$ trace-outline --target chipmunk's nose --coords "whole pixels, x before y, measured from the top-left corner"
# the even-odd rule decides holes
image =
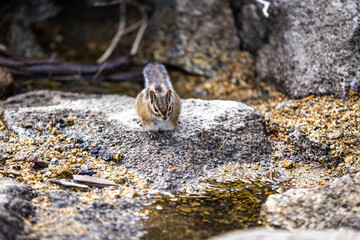
[[[163,112],[162,111],[162,116],[163,120],[166,120],[167,119],[166,112],[167,111]]]

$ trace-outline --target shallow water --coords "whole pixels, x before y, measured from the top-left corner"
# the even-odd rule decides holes
[[[245,229],[262,225],[259,219],[259,213],[262,205],[270,194],[275,193],[276,189],[270,185],[259,182],[241,182],[213,184],[211,188],[205,190],[202,194],[196,195],[183,195],[179,192],[173,196],[162,196],[154,199],[152,204],[148,206],[144,206],[145,211],[150,211],[148,218],[143,220],[147,233],[141,239],[145,240],[166,239],[172,240],[181,239],[206,239],[212,236],[232,230],[237,229]]]

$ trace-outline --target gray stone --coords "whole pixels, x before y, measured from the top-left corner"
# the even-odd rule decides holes
[[[87,240],[90,236],[93,239],[137,239],[144,234],[144,228],[141,222],[141,216],[136,216],[132,213],[132,209],[140,210],[141,205],[133,200],[118,199],[111,202],[111,204],[100,201],[95,201],[90,205],[82,206],[76,217],[86,228],[88,235]],[[95,220],[101,218],[103,223]]]
[[[27,194],[28,193],[30,189],[21,184],[14,181],[6,180],[1,180],[0,183],[1,183],[0,188],[0,194],[8,194],[12,196]]]
[[[301,152],[301,154],[309,160],[318,162],[329,168],[336,166],[341,161],[338,158],[330,156],[330,147],[316,139],[309,136],[302,132],[297,129],[293,129],[289,136],[289,139],[291,143],[297,150]]]
[[[339,130],[338,130],[336,131],[335,131],[331,133],[328,134],[328,138],[332,140],[337,139],[342,137],[343,134],[344,133]]]
[[[261,212],[269,225],[289,230],[302,229],[312,229],[316,230],[327,229],[353,229],[360,230],[360,172],[355,175],[347,175],[335,180],[328,185],[312,189],[292,189],[284,193],[272,195],[266,201]]]
[[[228,233],[215,237],[214,237],[209,240],[310,240],[308,239],[315,240],[340,240],[344,239],[353,240],[360,240],[360,232],[352,231],[299,231],[293,232],[278,230],[271,230],[259,229],[257,230],[237,231]]]
[[[304,1],[300,0],[291,1],[283,0],[272,0],[270,8],[271,33],[268,38],[268,44],[264,45],[258,52],[257,70],[262,78],[270,78],[281,88],[292,97],[300,98],[312,94],[332,94],[337,97],[346,97],[350,91],[358,92],[360,84],[360,56],[359,52],[360,40],[360,8],[358,0],[347,0],[343,1],[335,0]]]
[[[34,215],[34,208],[30,202],[28,201],[31,196],[29,188],[23,185],[13,181],[7,180],[0,180],[0,239],[9,240],[17,239],[18,235],[22,233],[26,230],[26,226],[21,218],[28,218]]]
[[[228,1],[224,0],[203,0],[199,1],[183,0],[155,0],[155,9],[152,20],[149,27],[141,49],[140,54],[145,56],[147,61],[154,60],[178,67],[190,73],[199,74],[209,76],[214,76],[219,69],[230,60],[234,58],[239,48],[239,40],[237,36],[237,30],[234,21],[233,14]]]
[[[91,154],[101,157],[110,152],[123,152],[124,156],[121,164],[127,168],[135,171],[146,180],[151,187],[170,190],[176,190],[199,182],[199,177],[208,177],[214,175],[219,167],[223,167],[227,164],[239,162],[254,162],[266,158],[271,149],[264,132],[264,119],[256,110],[238,102],[217,100],[211,101],[206,101],[195,99],[182,100],[182,111],[179,124],[173,132],[149,134],[140,126],[135,112],[134,103],[135,99],[130,97],[110,95],[104,96],[95,96],[77,95],[77,101],[74,94],[69,94],[69,100],[66,93],[41,91],[29,93],[12,98],[2,104],[4,110],[4,120],[9,129],[17,133],[21,140],[61,134],[74,142],[80,138],[84,149],[97,141],[96,148],[91,150]],[[50,131],[45,126],[51,121],[60,121],[59,125]],[[24,97],[36,107],[29,107],[21,106],[21,101]],[[73,126],[67,126],[63,122],[70,116],[76,120]],[[53,105],[48,104],[52,102],[57,102]],[[91,126],[91,133],[88,126]]]
[[[45,231],[41,230],[36,232],[36,237],[40,239],[83,239],[95,240],[98,239],[136,239],[143,234],[143,227],[140,222],[142,218],[134,213],[135,208],[138,212],[141,207],[137,199],[114,199],[108,202],[96,200],[89,204],[83,204],[80,198],[81,194],[70,190],[50,190],[40,194],[47,197],[47,210],[52,216],[52,222],[58,225],[68,225],[79,226],[79,222],[82,227],[82,232],[74,228],[70,229],[64,229],[64,231]],[[76,209],[76,213],[71,217],[61,214],[61,209]],[[42,213],[37,216],[37,221],[44,222]]]

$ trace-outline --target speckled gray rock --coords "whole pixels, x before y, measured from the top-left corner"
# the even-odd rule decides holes
[[[293,129],[293,131],[289,134],[289,138],[290,142],[296,149],[300,151],[302,155],[311,161],[316,161],[329,168],[336,167],[340,160],[338,158],[330,156],[330,147],[323,143],[309,136],[302,132],[297,129]]]
[[[94,201],[90,204],[83,204],[81,200],[81,194],[73,191],[69,189],[70,190],[50,190],[40,194],[47,197],[48,201],[46,203],[49,209],[53,207],[60,209],[76,209],[76,214],[70,219],[59,214],[54,214],[52,221],[60,224],[65,222],[69,225],[76,225],[80,223],[83,228],[82,231],[78,231],[76,228],[68,229],[65,233],[48,231],[37,231],[37,237],[41,239],[74,239],[78,240],[82,239],[86,240],[107,239],[138,239],[139,236],[143,234],[143,228],[140,222],[142,217],[134,215],[134,210],[140,211],[141,205],[134,199],[115,199],[110,202]],[[41,213],[37,217],[37,221],[43,221]]]
[[[272,195],[269,197],[264,205],[261,213],[270,225],[290,230],[299,229],[352,229],[360,230],[360,172],[355,175],[347,175],[335,180],[328,185],[312,189],[292,189],[284,193]]]
[[[26,226],[21,218],[27,218],[34,215],[34,209],[32,205],[28,200],[31,198],[30,189],[27,187],[14,181],[6,180],[0,180],[0,239],[9,240],[17,239],[18,235],[24,232]]]
[[[237,36],[237,30],[234,21],[233,14],[228,1],[224,0],[200,0],[196,1],[186,0],[155,0],[155,9],[152,20],[140,50],[140,54],[146,56],[147,61],[154,60],[178,67],[190,73],[212,76],[230,59],[234,57],[239,48],[239,40]]]
[[[257,69],[262,78],[270,78],[290,96],[299,98],[312,94],[332,94],[338,97],[344,97],[351,91],[359,92],[360,82],[360,56],[359,52],[360,40],[360,4],[358,0],[347,0],[343,1],[335,0],[304,1],[300,0],[291,1],[283,0],[272,0],[270,11],[271,22],[275,22],[271,26],[272,31],[268,39],[268,44],[258,51],[258,58]]]
[[[259,230],[238,231],[232,232],[215,237],[214,237],[209,240],[310,240],[308,239],[315,240],[341,240],[345,239],[352,240],[360,240],[360,232],[352,231],[297,231],[293,232],[277,230],[271,230],[257,229]]]
[[[141,127],[135,112],[134,103],[135,99],[130,97],[110,95],[104,96],[90,96],[41,91],[43,92],[34,92],[12,98],[2,104],[5,123],[10,129],[18,134],[20,139],[28,139],[60,133],[75,142],[81,140],[85,148],[97,142],[97,147],[89,152],[108,161],[110,152],[123,152],[124,158],[122,162],[124,166],[137,172],[148,182],[149,186],[170,190],[176,190],[185,186],[198,183],[199,177],[208,177],[216,173],[218,168],[229,163],[240,162],[252,162],[266,158],[271,149],[264,132],[264,119],[256,110],[238,102],[217,100],[211,101],[206,101],[194,99],[182,100],[182,111],[179,124],[173,132],[165,133],[158,133],[152,136]],[[49,132],[45,127],[53,116],[64,119],[71,115],[76,121],[73,126],[68,126],[64,123],[60,124]],[[36,107],[29,107],[21,106],[21,101],[25,98]],[[92,130],[88,131],[90,125]]]

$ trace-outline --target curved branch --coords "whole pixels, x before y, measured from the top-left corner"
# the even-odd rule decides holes
[[[119,6],[120,6],[120,20],[118,29],[116,33],[109,46],[102,56],[97,60],[97,63],[102,63],[107,60],[112,53],[116,47],[122,36],[123,36],[126,24],[126,1],[122,1]]]
[[[136,54],[141,40],[146,28],[148,24],[148,18],[147,13],[145,8],[140,5],[141,6],[137,6],[141,12],[142,18],[141,26],[138,32],[132,47],[130,53],[131,55],[135,55]],[[135,3],[134,5],[136,5]]]

